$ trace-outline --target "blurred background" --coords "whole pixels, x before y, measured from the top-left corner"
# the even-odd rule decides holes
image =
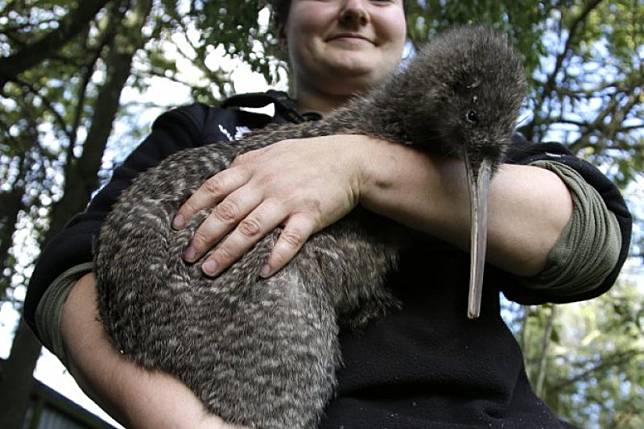
[[[272,89],[288,90],[288,66],[281,60],[266,1],[257,0],[0,0],[0,428],[74,427],[108,427],[116,422],[104,423],[66,399],[105,417],[104,413],[83,394],[56,358],[42,349],[20,317],[26,286],[42,245],[75,213],[83,210],[94,192],[108,179],[111,172],[149,131],[152,121],[164,110],[196,101],[214,105],[231,94]],[[445,28],[458,23],[486,23],[510,35],[523,57],[531,87],[521,118],[520,130],[530,141],[562,141],[574,154],[593,163],[619,185],[635,218],[633,241],[625,268],[613,289],[596,300],[558,306],[523,307],[505,300],[503,315],[524,351],[528,373],[537,392],[559,416],[583,428],[644,428],[644,344],[642,333],[644,290],[644,95],[644,2],[640,0],[493,0],[409,0],[407,9],[408,27],[407,57],[412,57],[417,47]]]

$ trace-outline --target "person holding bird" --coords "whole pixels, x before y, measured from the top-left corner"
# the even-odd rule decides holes
[[[533,393],[525,375],[520,349],[500,317],[499,292],[520,303],[566,302],[592,298],[609,289],[624,261],[630,235],[630,216],[617,190],[603,175],[556,144],[529,144],[516,134],[512,149],[490,184],[487,267],[481,317],[471,322],[466,316],[470,220],[468,216],[467,180],[463,160],[420,152],[412,148],[361,135],[334,135],[283,141],[238,157],[230,168],[208,179],[180,208],[173,226],[181,230],[200,209],[214,207],[183,254],[190,263],[211,252],[201,267],[206,275],[218,276],[265,235],[278,227],[283,228],[261,275],[268,278],[289,263],[308,238],[360,206],[418,231],[419,242],[401,257],[400,268],[388,281],[403,307],[368,325],[364,332],[340,332],[343,365],[338,371],[337,395],[327,406],[320,428],[408,428],[480,426],[529,427],[565,427]],[[286,46],[294,85],[294,100],[278,92],[233,97],[217,109],[194,105],[166,113],[157,120],[150,135],[115,172],[111,182],[98,194],[85,212],[75,217],[44,251],[33,274],[25,306],[27,320],[42,341],[62,359],[86,392],[127,427],[230,427],[219,418],[206,413],[197,398],[183,385],[168,375],[143,371],[117,352],[97,319],[91,244],[112,204],[135,176],[176,151],[216,140],[227,141],[245,129],[259,128],[268,124],[315,120],[379,84],[398,69],[407,35],[403,1],[347,0],[279,0],[272,3],[279,33]],[[238,108],[273,102],[276,114],[271,118]]]

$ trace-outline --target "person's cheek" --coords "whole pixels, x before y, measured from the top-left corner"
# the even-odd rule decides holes
[[[393,11],[389,9],[388,10],[384,10],[379,14],[374,15],[374,26],[376,24],[384,39],[392,43],[399,45],[403,45],[406,37],[406,21],[404,13],[402,9]]]

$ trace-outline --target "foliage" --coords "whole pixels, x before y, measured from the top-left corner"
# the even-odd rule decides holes
[[[540,396],[551,406],[554,411],[580,427],[591,428],[640,428],[644,423],[642,417],[644,390],[644,341],[641,336],[644,313],[642,292],[631,282],[621,281],[608,293],[594,300],[557,307],[556,318],[551,318],[554,307],[524,308],[524,322],[518,333],[524,351],[527,371]],[[548,336],[548,323],[553,323],[553,328]],[[539,376],[545,377],[540,389]],[[544,343],[548,345],[544,356]]]
[[[13,289],[24,283],[45,237],[79,209],[60,203],[66,198],[85,200],[97,187],[95,158],[104,155],[100,178],[105,178],[114,158],[133,146],[147,131],[138,118],[144,109],[168,107],[155,102],[146,104],[127,103],[115,114],[100,114],[110,76],[114,75],[116,57],[123,49],[135,52],[129,75],[124,90],[143,95],[154,80],[187,87],[195,100],[212,104],[232,93],[231,72],[213,59],[222,53],[245,62],[273,82],[287,66],[280,58],[280,42],[269,26],[263,0],[156,0],[136,35],[126,26],[141,13],[142,0],[0,0],[0,225],[0,299],[11,299]],[[644,3],[639,0],[576,0],[518,1],[469,0],[450,2],[442,0],[416,0],[407,2],[409,46],[417,47],[451,24],[484,22],[506,32],[523,56],[531,88],[520,129],[532,142],[553,139],[565,143],[574,153],[597,164],[625,189],[640,180],[644,169],[643,128]],[[641,329],[641,291],[636,288],[637,278],[630,283],[624,280],[608,295],[584,304],[561,307],[552,318],[550,307],[514,309],[515,327],[526,354],[526,365],[534,384],[557,413],[583,426],[612,427],[641,427],[642,345],[638,336]],[[105,152],[93,136],[100,122],[109,131],[113,118],[122,131],[114,132]],[[641,197],[629,203],[640,212]],[[634,248],[641,255],[641,233]],[[544,340],[543,331],[551,332]]]

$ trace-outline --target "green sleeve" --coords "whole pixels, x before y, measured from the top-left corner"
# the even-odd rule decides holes
[[[76,280],[93,269],[93,263],[89,262],[77,265],[65,271],[57,278],[53,282],[47,289],[40,301],[37,307],[35,320],[38,333],[43,344],[47,348],[60,359],[63,364],[67,367],[68,360],[62,339],[60,326],[62,315],[63,306],[72,287]]]
[[[523,279],[524,286],[535,289],[548,289],[550,294],[563,296],[581,293],[598,287],[611,272],[617,263],[621,247],[621,238],[620,229],[615,214],[608,209],[598,192],[583,179],[575,170],[564,164],[553,161],[539,161],[529,164],[547,169],[558,175],[567,186],[571,194],[574,206],[571,218],[548,255],[544,270],[535,276]]]

